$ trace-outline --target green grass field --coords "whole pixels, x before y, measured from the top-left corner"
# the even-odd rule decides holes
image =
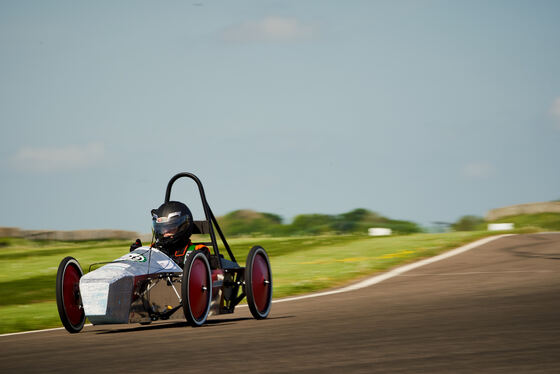
[[[437,234],[419,234],[390,237],[376,237],[341,235],[276,238],[235,238],[229,242],[240,265],[244,266],[246,256],[252,246],[258,244],[264,247],[269,254],[273,272],[274,298],[305,293],[338,286],[359,278],[397,265],[437,254],[488,235],[486,231]],[[112,240],[77,242],[31,241],[20,239],[0,239],[0,333],[5,333],[61,326],[55,302],[55,279],[59,263],[65,256],[73,256],[79,261],[86,273],[91,263],[113,260],[128,252],[130,242]]]

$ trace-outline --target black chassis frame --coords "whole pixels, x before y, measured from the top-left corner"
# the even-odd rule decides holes
[[[203,208],[206,220],[199,221],[194,221],[193,234],[209,234],[211,242],[200,243],[213,248],[214,254],[210,256],[210,261],[211,269],[220,269],[224,272],[224,276],[219,303],[219,314],[233,313],[235,308],[243,299],[246,295],[244,287],[245,268],[239,266],[223,233],[207,201],[202,183],[196,175],[188,172],[182,172],[173,176],[168,183],[165,196],[165,203],[169,202],[173,185],[180,178],[189,178],[193,180],[198,187]],[[220,253],[215,231],[216,230],[230,258],[237,266],[233,268],[224,268],[221,261],[223,257]],[[151,320],[163,319],[167,319],[176,311],[182,307],[181,303],[172,309],[162,313],[152,312],[149,308]],[[167,279],[168,284],[183,277],[172,273],[158,275],[160,280]]]

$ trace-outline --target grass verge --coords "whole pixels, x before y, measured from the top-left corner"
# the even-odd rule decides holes
[[[515,228],[538,227],[544,230],[556,231],[560,231],[560,213],[540,213],[536,214],[529,214],[519,215],[504,217],[498,220],[494,221],[494,223],[513,223]]]

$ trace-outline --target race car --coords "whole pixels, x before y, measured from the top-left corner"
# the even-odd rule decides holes
[[[168,183],[165,196],[165,203],[170,202],[171,189],[175,181],[183,177],[192,179],[198,187],[206,220],[192,221],[192,234],[208,234],[211,242],[199,243],[196,248],[212,247],[211,251],[187,250],[180,263],[155,245],[137,247],[112,262],[92,264],[88,273],[84,274],[78,261],[72,257],[65,257],[59,265],[56,282],[56,295],[58,311],[62,323],[69,333],[81,332],[87,316],[92,325],[133,323],[148,324],[152,321],[185,318],[191,326],[202,326],[210,315],[233,313],[237,305],[246,297],[250,311],[255,319],[265,319],[270,314],[272,295],[272,274],[267,252],[260,246],[253,246],[246,259],[245,267],[239,266],[207,201],[201,181],[193,173],[183,172],[172,177]],[[216,231],[230,259],[225,259],[218,247]],[[95,270],[90,269],[103,264]]]

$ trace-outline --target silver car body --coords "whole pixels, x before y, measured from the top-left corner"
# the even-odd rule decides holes
[[[86,316],[92,324],[108,324],[142,322],[150,322],[152,313],[162,313],[172,310],[181,304],[180,296],[182,269],[170,258],[156,248],[140,247],[114,261],[84,275],[80,280],[79,286],[83,306]]]

